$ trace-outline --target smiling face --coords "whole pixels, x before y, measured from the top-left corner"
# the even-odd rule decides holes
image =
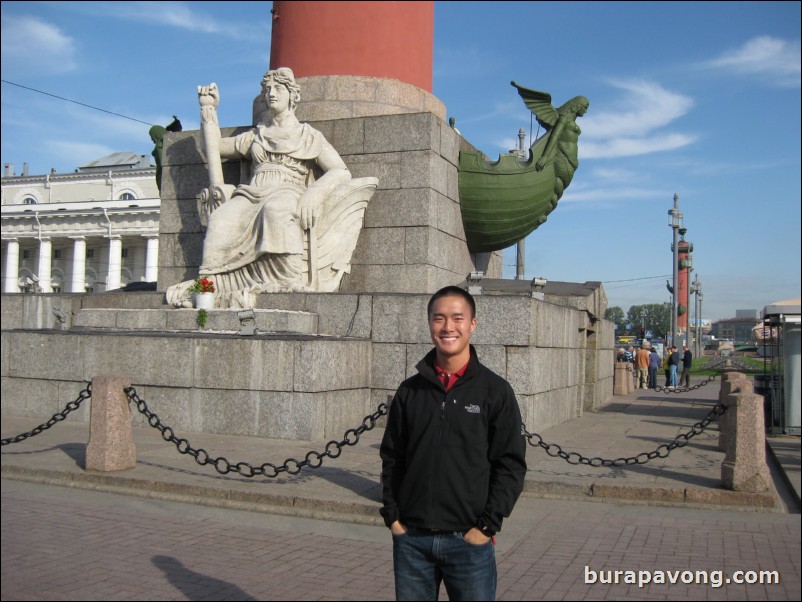
[[[432,306],[428,319],[431,338],[436,348],[438,364],[444,369],[450,371],[457,370],[467,363],[470,358],[470,337],[476,327],[476,320],[466,299],[458,295],[447,295],[436,300]]]

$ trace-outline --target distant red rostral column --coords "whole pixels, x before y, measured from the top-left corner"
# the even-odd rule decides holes
[[[297,77],[329,75],[355,75],[397,79],[431,92],[434,24],[434,3],[430,1],[381,2],[295,1],[278,0],[273,2],[273,18],[270,69],[284,66],[292,68]]]
[[[306,120],[429,111],[445,119],[445,106],[431,94],[432,84],[434,29],[434,1],[379,2],[275,0],[273,4],[270,68],[288,67],[292,69],[302,88],[301,110]]]
[[[688,254],[693,251],[693,244],[682,239],[678,244],[678,259],[679,263],[677,300],[678,308],[682,308],[678,316],[677,321],[678,329],[683,332],[687,333],[689,320],[689,293],[690,277],[687,258]]]

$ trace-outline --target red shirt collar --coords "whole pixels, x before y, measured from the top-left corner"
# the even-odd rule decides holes
[[[439,366],[439,364],[435,361],[434,367],[437,375],[440,379],[447,391],[456,383],[457,379],[464,375],[470,362],[467,363],[457,371],[450,373],[447,372]]]

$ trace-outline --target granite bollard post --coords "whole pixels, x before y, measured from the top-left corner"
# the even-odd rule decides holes
[[[723,486],[728,489],[746,492],[763,492],[769,490],[771,481],[769,470],[766,460],[765,437],[763,407],[763,396],[749,392],[738,392],[727,395],[722,402],[727,408],[726,414],[734,414],[730,419],[731,430],[726,438],[727,445],[725,458],[721,468],[721,477]]]
[[[725,372],[721,375],[721,385],[718,400],[720,404],[723,404],[726,397],[732,394],[743,393],[753,393],[753,389],[752,382],[742,373],[733,371]],[[734,429],[735,412],[726,411],[723,415],[719,417],[719,434],[718,449],[725,452],[727,451],[727,444],[728,438]]]
[[[99,375],[92,380],[92,396],[90,418],[90,433],[86,456],[86,470],[117,471],[133,468],[136,464],[136,448],[133,440],[131,412],[124,389],[131,386],[130,378],[117,375]]]
[[[614,379],[614,395],[626,395],[631,392],[633,384],[633,379],[627,368],[629,367],[629,363],[625,362],[615,362]]]

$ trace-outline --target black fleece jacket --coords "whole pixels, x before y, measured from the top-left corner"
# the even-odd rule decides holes
[[[381,512],[388,527],[397,519],[407,527],[453,531],[466,531],[473,527],[485,528],[486,532],[494,533],[500,530],[503,518],[509,516],[522,489],[526,470],[524,437],[520,412],[512,388],[505,380],[482,365],[471,345],[471,358],[466,372],[447,393],[434,370],[435,350],[431,351],[417,366],[419,373],[401,384],[390,406],[387,428],[381,445],[383,501]]]

